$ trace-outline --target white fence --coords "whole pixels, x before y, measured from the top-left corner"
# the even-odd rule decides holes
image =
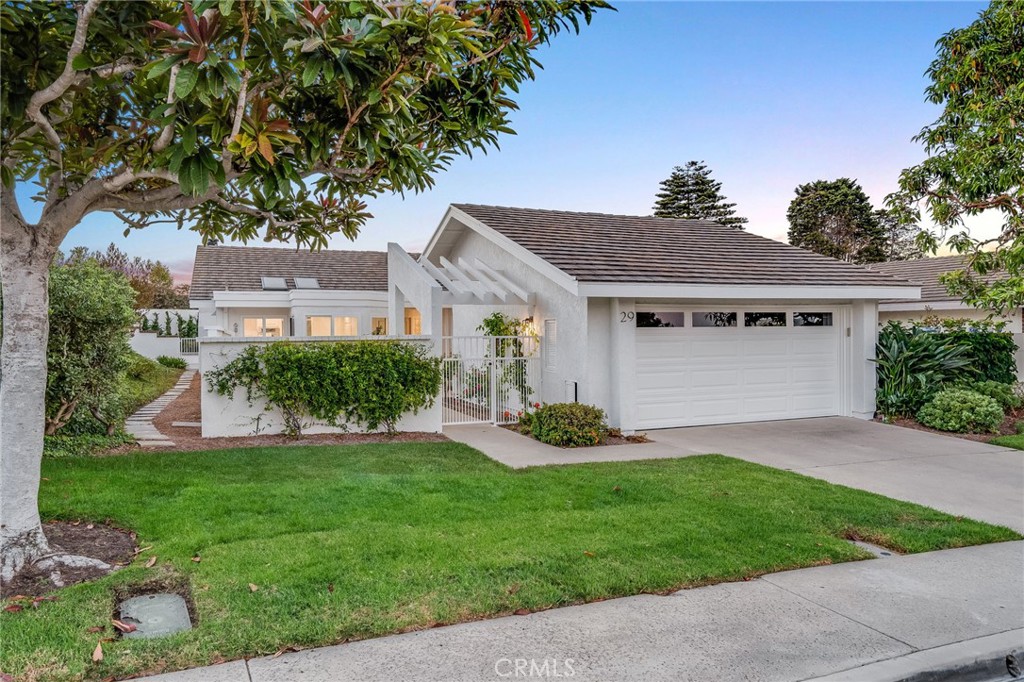
[[[181,355],[197,355],[199,351],[199,340],[196,338],[187,338],[179,338],[179,351]]]
[[[522,412],[540,400],[541,359],[539,338],[531,336],[506,337],[465,336],[442,338],[442,423],[446,425],[476,423],[500,424],[517,422]]]

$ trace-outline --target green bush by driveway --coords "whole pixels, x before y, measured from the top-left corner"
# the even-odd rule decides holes
[[[41,499],[43,517],[104,521],[137,531],[139,546],[152,546],[129,567],[99,581],[65,588],[57,601],[0,616],[2,671],[41,680],[103,679],[274,652],[288,646],[309,647],[435,625],[606,598],[745,578],[769,571],[868,558],[842,536],[854,534],[902,551],[914,552],[1019,538],[1015,532],[795,474],[720,456],[509,470],[464,445],[453,443],[406,443],[336,447],[290,447],[46,460]],[[158,577],[174,577],[189,583],[199,621],[193,631],[158,640],[118,640],[104,643],[105,660],[94,664],[90,658],[99,638],[112,636],[113,589]],[[156,555],[156,567],[144,567]]]

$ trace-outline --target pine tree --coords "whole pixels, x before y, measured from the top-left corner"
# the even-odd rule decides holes
[[[789,243],[823,255],[853,263],[881,262],[887,260],[887,236],[867,195],[857,181],[847,178],[840,178],[833,181],[821,180],[799,186],[787,212],[789,223]]]
[[[656,196],[654,211],[656,217],[709,220],[740,229],[749,221],[745,218],[736,216],[734,208],[736,204],[727,202],[721,191],[722,183],[713,179],[710,170],[703,162],[689,161],[685,167],[676,166],[670,177],[661,183],[661,190]]]

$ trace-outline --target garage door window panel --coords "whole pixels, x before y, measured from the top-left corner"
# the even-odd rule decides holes
[[[744,327],[787,327],[786,312],[744,312]]]
[[[692,313],[692,325],[696,328],[726,328],[737,327],[738,313],[725,311],[696,311]]]
[[[674,328],[685,327],[686,312],[658,311],[638,311],[636,314],[636,326],[639,328]]]
[[[798,327],[829,327],[833,326],[833,314],[830,312],[807,312],[799,311],[793,313],[793,326]]]

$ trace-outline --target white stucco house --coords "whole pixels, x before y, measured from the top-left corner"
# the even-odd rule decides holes
[[[578,401],[597,405],[607,412],[610,424],[627,432],[667,427],[827,416],[873,417],[876,371],[873,362],[881,301],[918,299],[922,288],[900,277],[835,260],[746,232],[702,221],[457,204],[449,207],[421,255],[410,254],[394,243],[383,253],[205,246],[198,249],[191,296],[203,337],[342,336],[378,333],[432,339],[439,354],[457,361],[461,340],[480,335],[476,326],[496,309],[529,321],[540,340],[531,401]],[[438,430],[447,412],[437,412]]]

